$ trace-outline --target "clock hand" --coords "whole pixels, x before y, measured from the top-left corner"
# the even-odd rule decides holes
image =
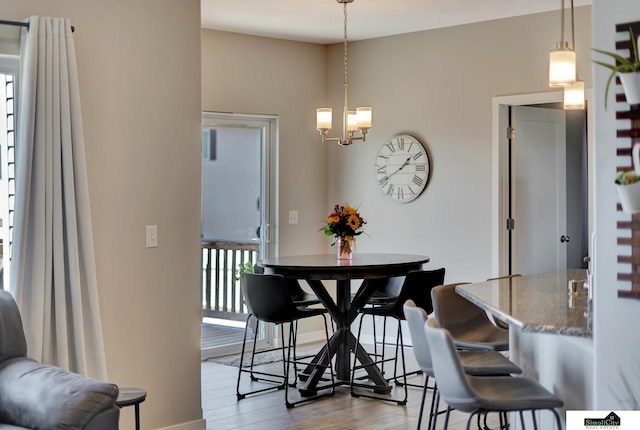
[[[408,157],[402,165],[395,171],[387,176],[387,178],[389,178],[400,171],[409,164],[411,157]]]

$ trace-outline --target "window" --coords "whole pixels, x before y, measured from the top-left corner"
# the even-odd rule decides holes
[[[13,228],[13,215],[15,200],[15,150],[17,97],[17,84],[19,61],[18,57],[0,55],[0,263],[1,272],[0,283],[0,289],[8,288],[9,282],[9,260],[11,253],[11,247]]]

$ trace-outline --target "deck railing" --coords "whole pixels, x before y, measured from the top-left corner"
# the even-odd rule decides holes
[[[243,300],[240,284],[236,279],[236,272],[238,265],[247,263],[256,264],[260,245],[255,242],[241,242],[205,240],[202,245],[202,316],[236,320],[244,320],[247,314],[247,310]]]

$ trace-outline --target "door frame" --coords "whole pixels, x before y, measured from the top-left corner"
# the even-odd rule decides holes
[[[522,94],[494,97],[492,101],[492,209],[492,268],[491,276],[494,277],[507,275],[509,268],[509,235],[506,227],[509,211],[509,166],[508,139],[506,129],[508,122],[508,111],[510,106],[543,104],[563,102],[563,91],[554,91],[550,92]],[[591,89],[586,89],[585,96],[587,113],[588,177],[588,231],[593,234],[593,191],[594,173],[593,168],[594,152],[593,148],[594,126],[594,110],[592,106],[593,97]],[[592,242],[589,242],[589,255],[592,255]]]
[[[279,119],[278,115],[247,114],[209,111],[203,111],[201,115],[201,127],[205,126],[250,127],[262,127],[261,170],[261,198],[260,241],[259,258],[270,258],[278,255],[278,192],[278,177]],[[242,342],[239,343],[201,350],[202,359],[212,357],[240,353]],[[260,323],[264,331],[264,339],[258,340],[256,348],[261,349],[272,347],[278,342],[277,333],[272,324]]]

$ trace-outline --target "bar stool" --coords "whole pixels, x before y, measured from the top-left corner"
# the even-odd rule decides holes
[[[285,406],[290,408],[298,404],[322,397],[331,396],[335,393],[335,384],[331,359],[326,363],[303,363],[297,360],[295,354],[297,321],[306,318],[321,316],[324,321],[326,347],[329,348],[329,336],[326,316],[327,310],[323,308],[311,308],[298,306],[293,300],[285,278],[280,275],[274,275],[243,273],[242,289],[247,306],[250,312],[247,322],[241,355],[236,388],[237,399],[241,400],[248,395],[275,389],[285,389]],[[254,369],[255,343],[254,339],[251,364],[247,367],[243,366],[247,331],[249,327],[249,320],[253,316],[256,320],[256,328],[260,320],[280,326],[282,345],[283,375],[257,371]],[[289,387],[297,385],[297,364],[319,367],[329,371],[331,378],[330,383],[316,388],[320,390],[331,389],[328,393],[311,396],[296,402],[289,402]],[[252,381],[259,381],[275,384],[270,386],[242,393],[240,389],[241,378],[243,373],[250,373]],[[284,323],[289,323],[289,334],[285,352],[284,337]],[[290,383],[290,368],[293,363],[294,369],[294,382]]]
[[[389,304],[373,307],[366,307],[360,310],[361,316],[358,330],[357,341],[359,345],[364,316],[368,315],[373,317],[378,316],[393,318],[397,320],[398,326],[396,337],[395,352],[394,358],[385,359],[383,354],[379,361],[376,356],[370,366],[382,365],[389,360],[394,362],[394,376],[388,380],[393,379],[399,385],[404,385],[404,398],[398,399],[364,394],[355,391],[353,387],[368,388],[373,388],[374,392],[382,390],[374,385],[356,382],[355,371],[366,367],[362,365],[358,366],[355,359],[352,367],[351,388],[351,396],[356,397],[363,397],[394,402],[400,405],[406,404],[408,396],[407,379],[407,373],[405,365],[404,346],[402,336],[402,328],[401,321],[406,319],[403,312],[403,305],[407,300],[411,299],[425,308],[431,309],[431,299],[430,292],[432,288],[443,283],[445,275],[445,267],[430,271],[412,271],[407,274],[402,285],[400,292],[395,300]],[[400,352],[402,369],[402,373],[397,375],[398,359],[398,352]],[[402,377],[402,384],[397,380]],[[383,352],[385,345],[383,340]]]
[[[522,428],[525,427],[523,411],[531,411],[533,418],[534,427],[537,428],[534,411],[547,410],[553,412],[558,429],[562,429],[560,417],[556,409],[564,405],[563,401],[551,393],[536,381],[530,378],[524,377],[492,376],[473,376],[465,374],[462,367],[459,354],[448,331],[442,328],[434,327],[427,323],[424,328],[429,343],[435,378],[438,382],[438,392],[449,406],[445,420],[444,429],[448,428],[449,411],[451,408],[470,413],[467,421],[466,430],[470,429],[472,419],[475,415],[484,416],[492,412],[499,412],[500,422],[500,428],[509,428],[507,412],[519,412]]]
[[[415,357],[418,364],[426,376],[424,384],[417,429],[420,430],[427,391],[429,387],[433,390],[428,428],[435,428],[438,412],[437,381],[432,388],[428,386],[429,377],[434,377],[431,350],[424,328],[426,322],[433,326],[438,326],[434,318],[428,318],[426,311],[418,306],[411,300],[407,300],[403,306],[404,313],[410,333]],[[522,373],[522,369],[498,352],[488,351],[459,351],[459,356],[464,372],[469,375],[481,376],[502,375],[506,376]]]
[[[505,351],[509,349],[509,329],[498,327],[490,321],[485,311],[472,303],[455,292],[456,286],[461,284],[450,284],[436,287],[431,291],[434,313],[439,326],[448,330],[452,337],[456,346],[460,349],[475,350]]]

